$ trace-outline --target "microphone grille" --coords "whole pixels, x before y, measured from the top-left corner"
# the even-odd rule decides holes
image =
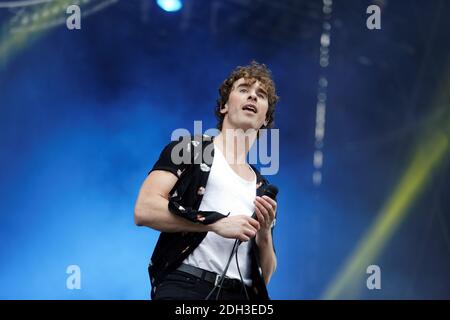
[[[270,197],[270,198],[275,199],[278,193],[278,188],[274,185],[273,185],[270,184],[265,187],[264,195],[265,194]]]

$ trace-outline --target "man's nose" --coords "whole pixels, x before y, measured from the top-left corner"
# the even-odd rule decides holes
[[[256,102],[257,101],[257,97],[256,93],[252,92],[250,92],[248,98],[248,99],[253,100]]]

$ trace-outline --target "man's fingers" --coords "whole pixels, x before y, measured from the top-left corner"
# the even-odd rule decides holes
[[[250,217],[248,221],[249,223],[249,224],[257,230],[261,229],[260,228],[260,223],[255,219],[251,218]]]
[[[258,207],[255,207],[255,210],[257,217],[259,223],[262,224],[264,223],[265,219],[264,215],[262,214]]]
[[[248,241],[250,238],[244,235],[242,235],[239,237],[239,241],[240,240],[244,242]]]
[[[244,233],[245,235],[250,237],[250,238],[255,236],[257,231],[255,228],[251,227],[250,227],[246,229],[245,228]]]
[[[261,208],[262,213],[266,216],[269,221],[275,219],[276,213],[276,202],[272,199],[266,196],[265,195],[263,199],[260,199],[256,198],[260,201],[256,201],[255,204],[258,205],[258,208]]]
[[[269,197],[264,195],[262,198],[268,202],[269,202],[271,206],[275,208],[277,205],[276,201]]]
[[[260,203],[267,211],[271,218],[274,218],[275,216],[275,212],[277,207],[277,203],[274,200],[267,196],[262,196],[264,197],[257,197],[256,200],[257,200],[256,203]]]
[[[265,216],[263,217],[268,217],[269,214],[267,208],[264,207],[263,204],[257,201],[256,203],[255,201],[255,206],[260,209],[261,213]]]

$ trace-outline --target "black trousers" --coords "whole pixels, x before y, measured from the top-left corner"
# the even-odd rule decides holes
[[[165,278],[156,288],[153,300],[204,300],[208,295],[214,286],[213,284],[187,273],[176,270],[166,276]],[[238,288],[231,289],[225,288],[221,289],[218,299],[221,300],[248,300],[242,285]],[[219,288],[217,288],[210,296],[209,300],[215,300]],[[247,292],[251,300],[254,298],[251,291],[251,287],[246,286]]]

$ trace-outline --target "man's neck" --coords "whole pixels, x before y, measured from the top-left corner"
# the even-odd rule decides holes
[[[257,131],[249,130],[245,132],[241,129],[222,128],[221,132],[214,139],[216,146],[218,146],[226,158],[228,163],[232,165],[235,164],[239,165],[246,164],[246,158],[249,151],[251,147],[255,141],[257,136]]]

